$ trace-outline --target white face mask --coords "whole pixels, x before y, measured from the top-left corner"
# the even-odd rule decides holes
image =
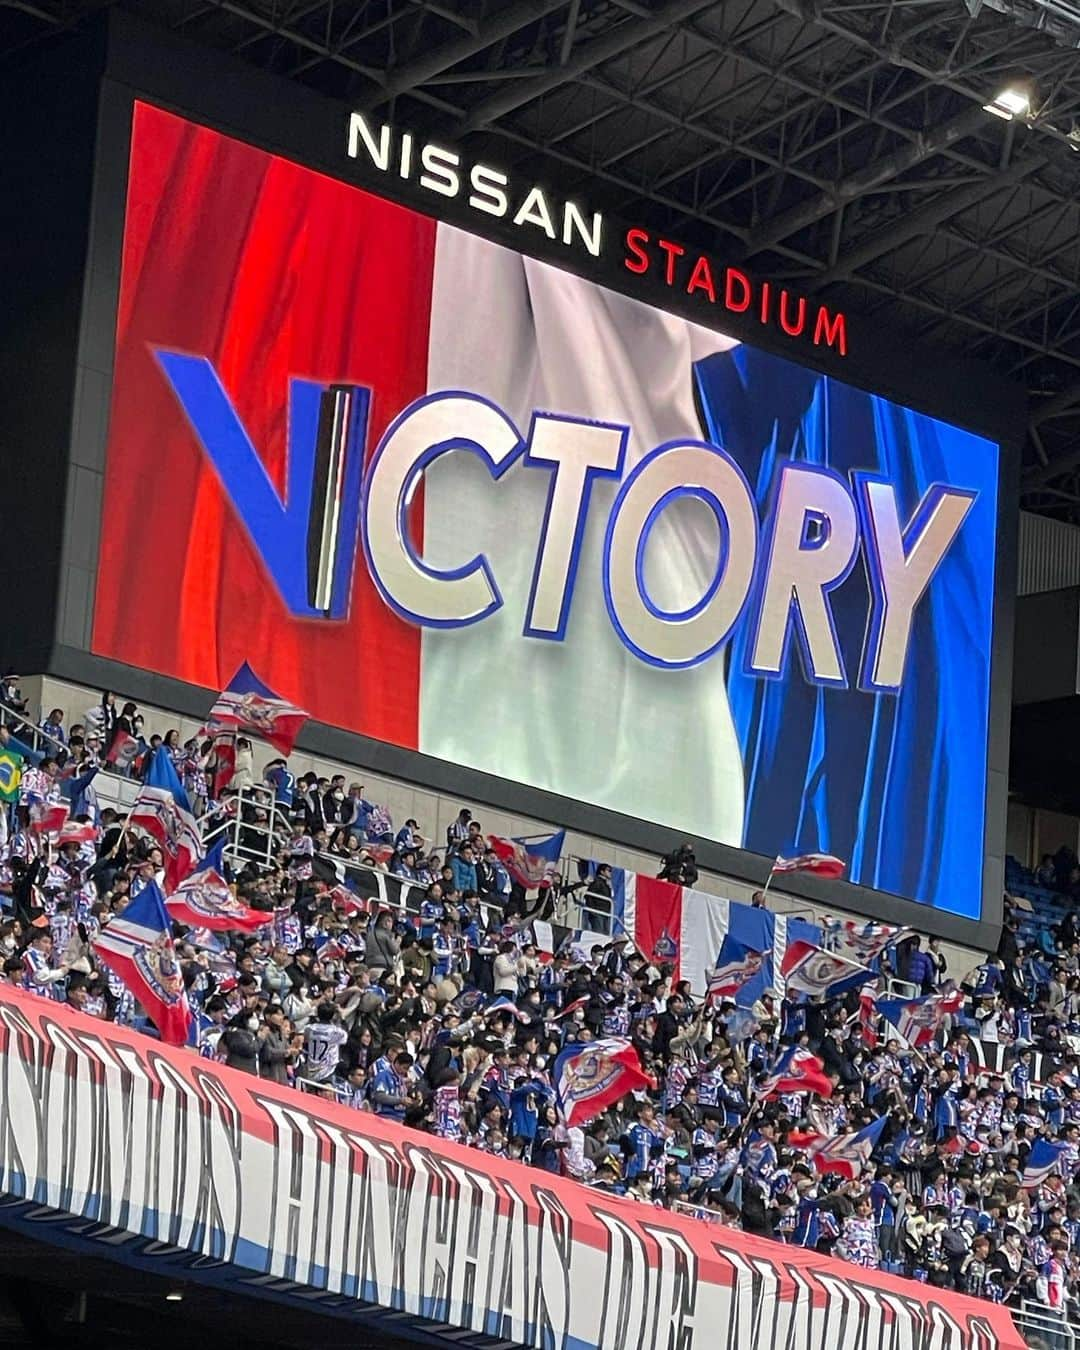
[[[258,1019],[254,1018],[249,1018],[247,1022],[247,1028],[251,1033],[257,1032],[259,1025]]]

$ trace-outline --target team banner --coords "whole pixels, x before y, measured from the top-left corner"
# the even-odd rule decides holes
[[[694,995],[706,996],[720,954],[727,940],[751,953],[768,953],[768,959],[756,961],[740,987],[740,1002],[750,1006],[766,992],[782,999],[786,988],[781,971],[789,943],[818,944],[822,929],[803,920],[619,868],[611,868],[611,931],[614,936],[624,935],[654,964],[670,967],[674,980],[689,979]],[[602,911],[590,909],[590,922],[595,922]],[[598,903],[586,894],[586,904],[594,908]]]
[[[247,1293],[293,1296],[347,1318],[363,1302],[396,1313],[399,1325],[436,1329],[471,1347],[494,1339],[540,1350],[621,1350],[638,1345],[697,1350],[840,1350],[855,1344],[895,1349],[932,1345],[935,1350],[1023,1350],[1007,1309],[818,1255],[624,1200],[251,1077],[5,986],[0,1000],[0,1223],[25,1201],[91,1221],[80,1228],[117,1260],[135,1245],[190,1257],[189,1279],[232,1277]]]
[[[321,722],[702,838],[833,876],[844,858],[849,879],[972,918],[980,917],[1000,451],[984,438],[738,341],[713,326],[752,303],[747,278],[681,259],[681,291],[697,295],[699,324],[378,196],[378,184],[417,174],[432,211],[460,191],[477,227],[508,210],[507,193],[439,147],[417,145],[358,115],[341,119],[341,172],[376,185],[368,192],[143,103],[135,104],[106,467],[108,544],[99,557],[91,647],[94,653],[216,690],[249,660],[247,677],[222,696],[237,727],[303,707]],[[625,277],[675,275],[677,258],[643,230],[625,236]],[[842,343],[834,321],[811,318],[786,290],[773,297],[784,327],[805,330],[804,353]],[[543,234],[610,252],[602,224],[567,202]],[[483,698],[461,698],[464,653],[499,679]],[[525,204],[524,248],[544,220],[540,197]],[[146,539],[180,540],[147,553]]]

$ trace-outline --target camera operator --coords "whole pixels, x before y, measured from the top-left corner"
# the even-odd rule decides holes
[[[661,870],[657,874],[659,878],[689,887],[694,886],[699,876],[693,847],[689,842],[685,842],[661,859]]]

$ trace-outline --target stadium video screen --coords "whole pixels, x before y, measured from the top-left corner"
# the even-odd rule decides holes
[[[762,855],[821,850],[849,859],[851,880],[975,919],[981,906],[998,456],[996,444],[140,102],[134,116],[93,644],[95,653],[216,690],[248,659],[263,680],[326,723]]]

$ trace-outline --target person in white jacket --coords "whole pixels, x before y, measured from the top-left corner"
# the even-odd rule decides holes
[[[494,992],[496,996],[504,994],[513,998],[517,996],[519,976],[523,972],[524,964],[514,943],[507,941],[502,944],[493,962]]]

